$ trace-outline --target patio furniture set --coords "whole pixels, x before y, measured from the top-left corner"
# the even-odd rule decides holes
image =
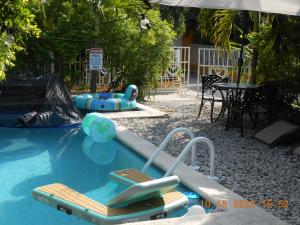
[[[244,134],[243,130],[244,126],[244,115],[248,114],[253,125],[253,128],[256,128],[258,121],[260,115],[265,114],[269,125],[270,124],[278,119],[279,114],[283,112],[287,115],[289,115],[289,120],[294,122],[299,112],[299,105],[297,92],[292,82],[286,80],[262,82],[259,85],[247,83],[230,83],[228,78],[213,74],[202,76],[202,97],[198,114],[199,118],[205,102],[209,102],[211,106],[210,115],[211,122],[215,122],[227,112],[226,129],[227,130],[231,127],[236,126],[240,128],[240,131],[242,138]],[[215,116],[215,103],[218,102],[222,105],[217,116]]]

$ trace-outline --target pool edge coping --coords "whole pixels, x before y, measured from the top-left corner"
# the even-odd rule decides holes
[[[130,118],[160,118],[168,116],[168,114],[167,113],[151,107],[145,105],[140,103],[137,103],[137,107],[138,111],[131,110],[127,111],[106,112],[99,112],[101,113],[106,117],[111,119]]]
[[[233,207],[234,201],[245,200],[245,199],[227,188],[210,179],[205,175],[192,169],[192,168],[182,163],[181,162],[174,172],[174,174],[178,175],[182,183],[193,191],[198,193],[205,199],[209,201],[213,204],[217,205],[218,201],[222,203],[222,201],[227,203],[228,207],[222,213],[214,213],[218,215],[209,215],[209,217],[218,220],[224,224],[232,225],[234,224],[238,225],[243,224],[252,224],[281,225],[288,224],[262,209],[258,207],[252,208],[237,208]],[[117,139],[145,158],[148,159],[152,153],[157,147],[148,141],[135,134],[123,126],[117,126]],[[164,171],[166,171],[173,162],[175,158],[165,152],[161,152],[160,156],[152,163]],[[148,221],[149,225],[154,221]],[[145,222],[139,222],[137,223],[145,224]],[[202,221],[206,224],[211,224],[209,223],[205,223],[205,220]],[[217,221],[211,221],[215,224]],[[228,219],[228,223],[226,223],[226,219]],[[202,224],[199,220],[199,225]],[[231,217],[234,215],[235,219]],[[178,222],[181,220],[179,217]]]

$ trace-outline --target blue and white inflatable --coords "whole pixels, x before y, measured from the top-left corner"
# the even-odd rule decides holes
[[[138,94],[138,90],[136,86],[134,85],[129,85],[126,89],[124,94],[122,93],[105,93],[85,94],[79,95],[75,97],[74,102],[77,108],[85,110],[96,111],[118,111],[135,109],[137,106],[136,99]]]
[[[82,122],[82,126],[84,133],[92,138],[94,142],[101,143],[112,141],[116,134],[116,127],[113,121],[105,117],[99,113],[88,113],[84,118]]]

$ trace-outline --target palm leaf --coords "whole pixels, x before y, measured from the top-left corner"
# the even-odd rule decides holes
[[[219,10],[203,9],[205,10],[201,10],[199,17],[199,29],[204,38],[206,38],[217,46],[221,46],[230,49],[231,45],[230,37],[232,32],[234,18],[236,17],[238,12],[237,11],[229,10]]]

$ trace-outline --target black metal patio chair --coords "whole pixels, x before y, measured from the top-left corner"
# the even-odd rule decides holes
[[[223,77],[218,75],[212,74],[208,75],[204,75],[200,78],[202,78],[202,92],[201,101],[199,109],[197,118],[199,118],[201,114],[201,112],[205,103],[208,102],[211,104],[211,112],[210,116],[211,122],[214,122],[214,108],[215,102],[219,102],[222,103],[222,107],[220,112],[216,119],[216,120],[220,118],[220,116],[224,114],[225,109],[224,105],[225,103],[225,99],[222,92],[218,97],[216,94],[217,90],[212,87],[214,83],[219,83],[226,82],[226,84],[229,80],[228,77]]]
[[[244,135],[244,114],[248,114],[255,128],[255,118],[254,120],[256,109],[256,105],[252,103],[256,102],[255,101],[255,94],[256,90],[254,89],[248,89],[246,90],[233,90],[229,93],[227,105],[227,111],[228,109],[227,115],[226,130],[228,130],[234,123],[238,123],[238,125],[240,129],[241,137],[245,136]]]

